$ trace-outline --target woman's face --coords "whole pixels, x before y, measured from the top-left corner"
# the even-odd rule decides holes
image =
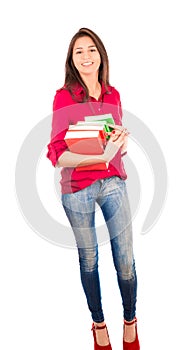
[[[74,45],[72,59],[73,57],[73,62],[76,68],[81,76],[91,75],[98,74],[98,72],[101,61],[100,55],[94,43],[90,37],[86,36],[83,37],[79,38],[78,38],[75,43]]]

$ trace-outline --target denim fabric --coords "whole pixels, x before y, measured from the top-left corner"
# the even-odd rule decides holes
[[[133,252],[132,229],[130,208],[125,181],[117,176],[113,176],[98,181],[78,192],[62,195],[62,203],[65,211],[74,233],[79,256],[80,271],[82,284],[87,300],[88,306],[94,322],[100,322],[104,321],[104,317],[101,300],[101,292],[98,268],[98,240],[95,227],[95,208],[96,202],[100,206],[108,229],[113,259],[114,264],[117,274],[118,283],[122,299],[124,313],[124,317],[127,321],[131,321],[135,317],[137,289],[137,280]]]

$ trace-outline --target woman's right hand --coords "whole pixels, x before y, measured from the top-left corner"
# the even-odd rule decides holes
[[[103,156],[106,161],[106,162],[110,162],[114,157],[119,150],[124,148],[123,146],[127,145],[127,141],[129,132],[128,132],[126,128],[121,128],[120,130],[119,126],[116,130],[116,127],[112,132],[109,140],[106,146]]]

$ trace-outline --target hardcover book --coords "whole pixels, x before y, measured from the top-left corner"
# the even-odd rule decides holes
[[[104,135],[101,130],[72,130],[68,130],[65,136],[65,141],[70,151],[74,153],[85,154],[94,155],[103,154],[105,145],[105,140]]]
[[[87,171],[91,170],[89,171],[96,170],[107,170],[108,168],[108,163],[98,163],[90,165],[89,165],[78,167],[76,167],[76,171]]]

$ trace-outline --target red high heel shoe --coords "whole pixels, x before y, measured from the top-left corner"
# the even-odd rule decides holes
[[[123,338],[123,350],[140,350],[140,346],[137,332],[137,321],[136,316],[132,322],[128,322],[124,320],[124,325],[131,325],[135,324],[136,333],[136,337],[134,341],[132,342],[126,342]]]
[[[94,323],[92,324],[92,328],[91,330],[93,331],[94,343],[94,350],[112,350],[112,348],[110,343],[110,341],[108,345],[104,346],[99,345],[97,344],[96,335],[96,330],[105,329],[105,328],[107,329],[107,327],[106,325],[102,326],[98,326],[94,325]],[[108,333],[108,329],[107,331],[107,335]]]

